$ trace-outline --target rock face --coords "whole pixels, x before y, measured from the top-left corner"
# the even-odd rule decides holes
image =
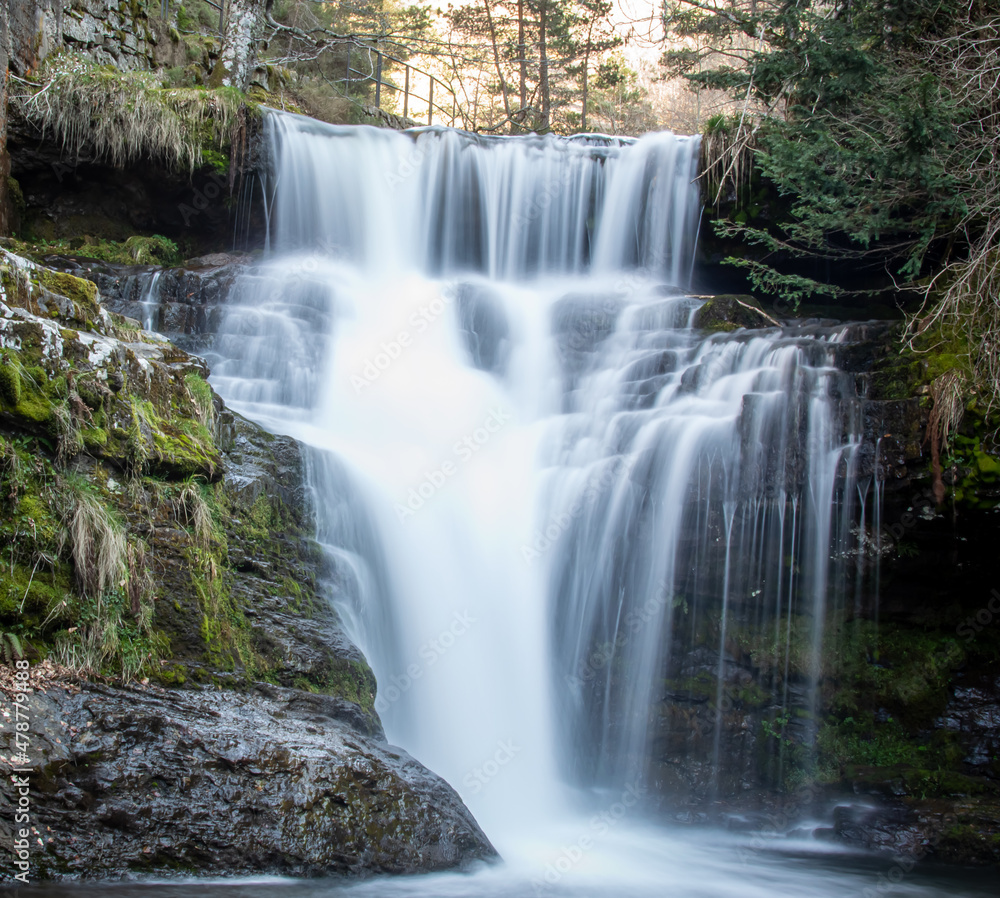
[[[245,874],[264,871],[289,875],[411,873],[451,868],[496,854],[453,789],[401,751],[364,736],[343,721],[328,697],[264,686],[246,694],[212,689],[178,691],[154,687],[112,688],[85,683],[78,689],[55,688],[30,696],[30,716],[42,726],[34,741],[37,760],[30,775],[35,803],[35,824],[47,837],[32,859],[40,876],[118,877],[124,874],[170,872]],[[0,732],[0,754],[12,754],[10,730]],[[13,818],[4,807],[4,829]]]
[[[177,64],[168,53],[171,42],[161,22],[147,15],[145,5],[121,0],[16,0],[10,3],[11,63],[16,73],[22,74],[33,69],[49,56],[64,50],[80,53],[101,65],[112,65],[124,71],[147,68],[152,64]]]
[[[183,267],[162,269],[111,264],[77,258],[51,256],[46,258],[46,263],[59,269],[94,282],[100,290],[106,307],[111,311],[141,321],[148,317],[151,329],[169,335],[172,340],[190,351],[200,351],[208,346],[210,336],[218,330],[229,293],[234,283],[253,261],[253,257],[243,254],[217,253],[187,261]],[[150,305],[150,288],[153,284],[156,300]]]

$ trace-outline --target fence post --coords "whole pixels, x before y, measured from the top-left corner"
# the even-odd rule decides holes
[[[433,88],[434,80],[433,76],[429,76],[430,80],[429,95],[428,122],[428,126],[432,125],[433,107]]]
[[[410,85],[410,67],[407,63],[405,67],[405,78],[404,97],[403,118],[406,119],[408,115],[408,101]]]
[[[382,69],[382,53],[377,51],[376,70],[376,92],[375,103],[376,109],[380,109],[382,79],[381,81]]]
[[[161,18],[165,21],[167,20],[169,13],[169,0],[162,0],[161,7]]]
[[[224,42],[225,32],[224,30],[225,26],[225,12],[226,0],[220,0],[219,5],[220,16],[219,23],[220,42]]]

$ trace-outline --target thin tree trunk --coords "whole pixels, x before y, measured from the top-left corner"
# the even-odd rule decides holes
[[[524,0],[518,0],[517,12],[518,20],[518,47],[519,69],[519,96],[520,102],[519,109],[520,113],[519,121],[523,122],[526,113],[527,95],[527,67],[524,10]]]
[[[495,27],[490,2],[490,0],[484,0],[484,3],[493,51],[495,66],[500,85],[505,114],[509,120],[511,117],[511,113],[506,82],[503,75],[500,59]]]
[[[539,85],[541,104],[541,131],[548,131],[550,127],[550,101],[548,61],[547,52],[547,0],[542,0],[540,7],[539,30],[539,49],[540,55],[539,78]]]
[[[586,132],[587,128],[588,80],[589,82],[589,57],[592,45],[592,37],[594,22],[592,18],[589,26],[583,63],[582,82],[582,102],[581,125],[581,131]]]

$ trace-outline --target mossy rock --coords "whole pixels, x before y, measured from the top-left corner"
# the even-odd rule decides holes
[[[21,399],[21,378],[20,373],[14,365],[0,360],[0,401],[10,406],[17,406]]]
[[[83,309],[90,320],[99,314],[98,293],[97,286],[91,281],[66,273],[40,267],[37,271],[37,279],[39,283],[53,292],[69,298]]]
[[[755,329],[772,327],[776,324],[763,310],[752,296],[726,294],[713,297],[705,302],[695,313],[692,324],[697,328],[711,332],[731,332],[742,328]]]

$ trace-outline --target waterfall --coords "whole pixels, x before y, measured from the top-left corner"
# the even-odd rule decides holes
[[[517,280],[532,276],[590,271],[614,274],[626,268],[646,267],[675,285],[688,284],[700,203],[693,181],[697,174],[699,139],[658,133],[634,142],[626,139],[483,138],[448,129],[430,128],[405,134],[370,128],[325,126],[293,115],[270,115],[267,127],[274,169],[274,246],[284,252],[316,247],[370,269],[423,272],[440,276],[472,271],[492,279]]]
[[[237,283],[210,357],[215,387],[235,409],[308,443],[320,539],[334,560],[337,606],[345,626],[371,662],[379,683],[378,709],[389,737],[454,784],[503,853],[527,825],[578,800],[579,788],[646,789],[679,754],[701,752],[712,791],[730,788],[729,700],[741,681],[747,624],[774,637],[746,651],[774,655],[772,670],[788,669],[792,652],[808,655],[804,678],[774,675],[764,691],[780,740],[810,746],[827,609],[857,599],[859,513],[877,514],[856,474],[861,421],[853,384],[835,363],[851,329],[820,324],[706,335],[691,326],[702,300],[687,296],[700,211],[697,138],[655,133],[636,140],[556,137],[482,138],[441,128],[406,132],[322,125],[295,115],[268,113],[270,253]],[[674,694],[715,708],[708,756],[661,707]]]

